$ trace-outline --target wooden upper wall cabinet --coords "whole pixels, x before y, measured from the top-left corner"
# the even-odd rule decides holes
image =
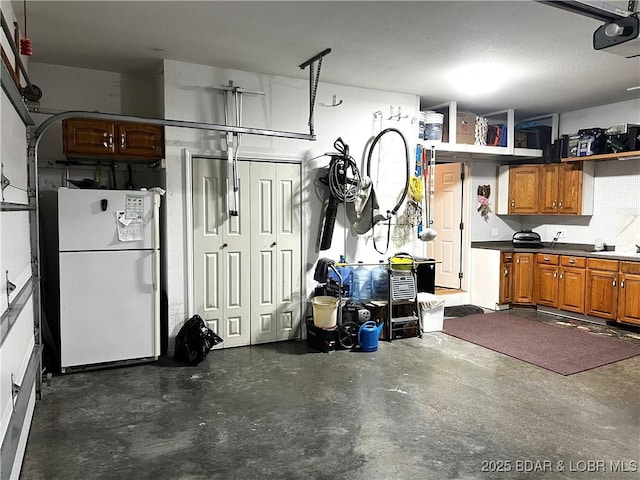
[[[537,165],[532,166],[521,166],[509,168],[509,214],[527,214],[538,213],[539,193],[539,185],[540,171]]]
[[[116,158],[122,160],[157,160],[164,157],[164,130],[162,126],[89,119],[82,118],[63,120],[63,148],[64,154],[70,157],[93,157]]]
[[[582,164],[578,163],[566,163],[564,164],[549,164],[540,166],[540,194],[539,213],[544,214],[571,214],[580,215],[582,208]]]
[[[511,166],[505,165],[498,168],[497,214],[522,215],[593,215],[594,167],[594,162],[578,162],[576,163],[524,165]]]

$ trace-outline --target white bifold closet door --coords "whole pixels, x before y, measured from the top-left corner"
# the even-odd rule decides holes
[[[229,217],[227,206],[227,160],[195,158],[193,164],[194,268],[195,311],[225,340],[219,347],[229,347],[286,340],[300,337],[301,302],[300,166],[295,164],[239,161],[238,166],[239,193],[238,198],[239,217]]]

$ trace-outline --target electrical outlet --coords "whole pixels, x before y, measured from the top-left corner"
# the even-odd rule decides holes
[[[559,237],[557,238],[566,238],[566,230],[560,229],[559,231],[558,229]]]
[[[497,228],[493,228],[491,234],[492,237],[498,237],[499,235],[499,229]]]

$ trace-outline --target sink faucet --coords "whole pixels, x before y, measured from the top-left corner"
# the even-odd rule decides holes
[[[554,237],[550,245],[550,248],[554,248],[555,245],[559,238],[561,234],[561,231],[558,231]]]
[[[636,245],[636,253],[640,253],[640,245],[636,244],[635,247]]]

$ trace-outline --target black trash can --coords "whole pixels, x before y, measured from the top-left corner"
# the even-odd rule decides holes
[[[419,263],[416,266],[416,274],[417,292],[424,292],[434,294],[435,292],[435,263]],[[415,262],[433,261],[435,262],[435,259],[431,259],[414,257]]]

